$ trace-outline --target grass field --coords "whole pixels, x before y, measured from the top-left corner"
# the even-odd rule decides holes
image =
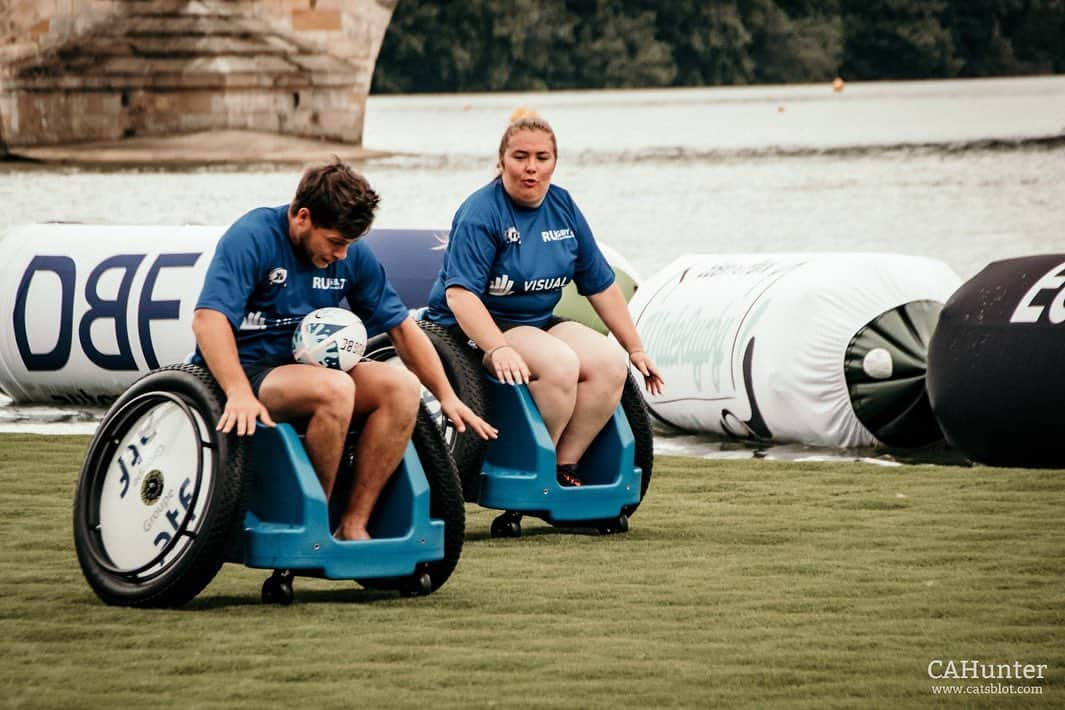
[[[857,463],[796,463],[659,458],[650,492],[626,535],[604,537],[557,530],[527,519],[520,540],[491,540],[487,531],[494,513],[470,505],[464,555],[452,579],[432,597],[410,599],[362,590],[346,582],[296,579],[296,603],[288,608],[260,605],[258,588],[267,573],[228,564],[200,596],[180,611],[108,608],[96,599],[80,574],[71,539],[71,501],[86,438],[0,434],[0,707],[258,708],[503,707],[517,708],[730,707],[1064,707],[1065,694],[1065,471],[916,466],[887,468]],[[993,681],[931,680],[926,669],[933,659],[1048,665],[1043,681],[994,681],[1002,686],[1037,685],[1042,695],[933,695],[931,684],[984,687]]]

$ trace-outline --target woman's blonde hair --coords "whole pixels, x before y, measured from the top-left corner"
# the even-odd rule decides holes
[[[534,110],[526,107],[519,107],[512,112],[509,124],[502,136],[500,143],[498,157],[500,166],[502,165],[503,159],[511,137],[520,130],[536,130],[545,132],[550,136],[554,153],[557,160],[558,152],[555,134],[549,123]]]

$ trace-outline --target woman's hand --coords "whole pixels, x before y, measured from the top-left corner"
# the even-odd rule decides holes
[[[651,358],[642,350],[637,350],[629,353],[629,359],[631,363],[643,376],[645,380],[645,386],[648,392],[654,395],[661,394],[664,382]]]
[[[498,380],[513,385],[526,384],[530,381],[531,373],[526,363],[518,351],[509,345],[501,345],[493,348],[486,353],[482,361],[486,370]]]

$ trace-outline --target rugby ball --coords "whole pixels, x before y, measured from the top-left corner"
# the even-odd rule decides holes
[[[367,337],[366,330],[360,318],[348,309],[335,307],[328,307],[315,310],[305,316],[293,335],[292,346],[294,359],[299,363],[315,365],[347,371],[353,368],[361,359],[365,349]]]

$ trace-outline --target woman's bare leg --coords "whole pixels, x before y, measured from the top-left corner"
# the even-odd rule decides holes
[[[580,365],[576,354],[567,344],[538,328],[521,326],[508,330],[504,334],[507,343],[521,354],[532,374],[529,385],[530,392],[544,421],[553,443],[557,444],[573,413],[577,395],[577,384]]]
[[[584,325],[568,320],[549,329],[549,335],[566,343],[579,357],[579,376],[573,413],[556,446],[558,465],[576,464],[613,414],[620,400],[628,372],[626,354],[618,344]]]

